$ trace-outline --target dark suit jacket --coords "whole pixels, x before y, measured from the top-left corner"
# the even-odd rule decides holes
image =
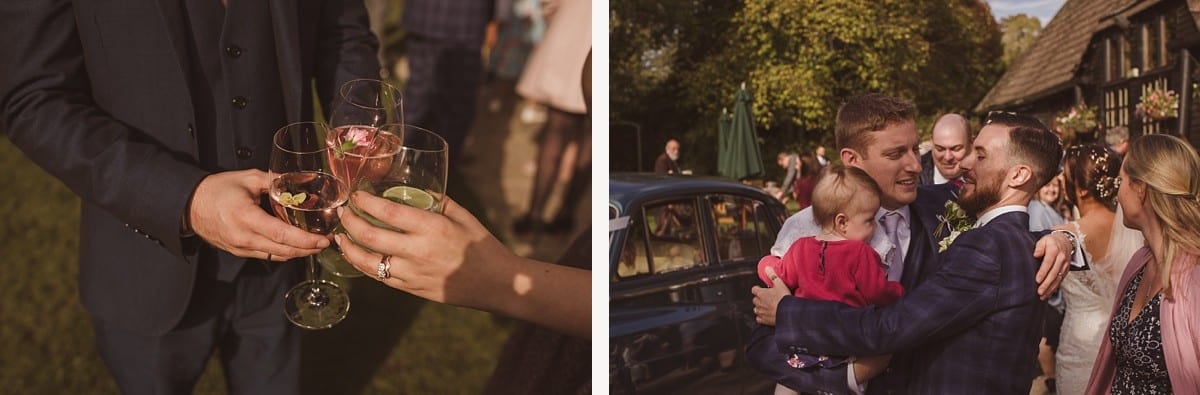
[[[930,185],[934,184],[934,178],[933,171],[935,171],[935,164],[932,156],[932,152],[927,152],[920,157],[921,161],[922,171],[920,175],[919,181],[921,185]]]
[[[787,298],[780,303],[775,342],[782,348],[817,354],[866,355],[909,352],[908,366],[895,366],[908,370],[907,384],[894,382],[879,390],[891,390],[897,393],[938,393],[1008,394],[1027,393],[1036,374],[1034,364],[1040,331],[1039,305],[1034,277],[1038,265],[1031,256],[1035,240],[1028,230],[1028,215],[1019,211],[998,216],[983,227],[962,233],[946,252],[939,257],[929,278],[907,292],[896,304],[883,308],[851,308],[842,304]],[[877,382],[871,381],[871,392],[878,393]]]
[[[406,31],[430,38],[474,48],[479,48],[483,43],[486,24],[493,18],[495,2],[490,0],[406,0],[404,4],[403,27]]]
[[[195,130],[195,114],[189,87],[186,18],[182,12],[182,2],[174,0],[105,2],[58,0],[5,0],[0,7],[0,36],[8,38],[0,62],[0,120],[15,145],[81,197],[80,298],[94,319],[145,334],[162,334],[176,326],[189,301],[197,272],[198,248],[188,248],[181,234],[181,220],[194,187],[213,170],[199,166],[196,134],[213,132]],[[326,0],[268,0],[276,42],[279,74],[263,78],[281,78],[288,122],[311,120],[313,111],[311,85],[314,79],[325,109],[329,109],[340,83],[353,78],[377,75],[376,45],[362,2]],[[273,129],[235,137],[255,152],[243,168],[266,168]],[[232,155],[233,147],[223,147],[217,155]]]
[[[938,222],[937,216],[943,213],[945,203],[956,196],[958,188],[951,184],[919,186],[917,199],[909,207],[911,215],[915,220],[909,222],[911,238],[901,281],[906,293],[925,280],[936,265],[938,243],[946,234],[935,234]],[[776,341],[776,332],[785,328],[758,325],[753,332],[746,351],[750,364],[775,381],[783,383],[792,388],[808,392],[842,393],[847,391],[847,373],[844,367],[835,369],[805,370],[794,369],[786,364],[781,350]],[[883,388],[902,387],[908,376],[906,368],[911,355],[902,351],[893,355],[889,370],[872,380],[871,393]],[[781,304],[777,319],[788,313]]]
[[[673,160],[665,153],[663,153],[655,160],[654,172],[660,174],[668,174],[677,175],[681,174],[681,170],[677,162]]]

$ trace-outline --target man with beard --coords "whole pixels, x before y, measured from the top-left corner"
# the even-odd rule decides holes
[[[970,153],[969,124],[968,120],[960,115],[951,113],[941,116],[932,128],[931,136],[932,150],[921,156],[922,171],[921,176],[921,185],[942,184],[958,180],[962,174],[962,170],[959,164],[962,159]]]
[[[971,229],[952,236],[948,248],[925,269],[932,272],[917,288],[908,288],[899,302],[885,308],[854,308],[841,304],[788,297],[788,291],[776,277],[772,289],[756,289],[755,309],[760,323],[779,326],[775,334],[776,344],[797,353],[843,355],[876,355],[907,352],[908,360],[900,367],[894,359],[891,365],[908,370],[905,380],[882,385],[872,382],[871,392],[926,393],[1027,393],[1035,373],[1032,362],[1036,354],[1039,335],[1037,285],[1034,276],[1038,265],[1032,258],[1035,239],[1028,232],[1028,218],[1025,207],[1041,186],[1057,173],[1062,154],[1061,142],[1037,119],[1008,113],[992,114],[974,143],[974,153],[963,160],[964,182],[959,203],[966,214],[979,218]],[[774,314],[775,307],[787,313]]]
[[[674,139],[669,139],[666,144],[664,149],[664,153],[659,156],[655,162],[655,168],[654,172],[658,174],[672,174],[677,175],[682,173],[677,161],[679,156],[680,143]]]

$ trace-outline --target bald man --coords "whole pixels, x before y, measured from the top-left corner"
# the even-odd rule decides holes
[[[951,113],[941,116],[933,127],[931,140],[933,149],[921,157],[922,172],[919,179],[922,185],[941,184],[959,179],[962,174],[960,163],[963,158],[970,153],[969,121],[961,115]]]

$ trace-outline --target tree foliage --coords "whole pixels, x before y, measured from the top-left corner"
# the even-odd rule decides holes
[[[1042,28],[1041,21],[1035,16],[1031,16],[1021,13],[1004,17],[1000,21],[1000,27],[1002,34],[1003,53],[1002,62],[1006,67],[1018,58],[1036,39],[1040,34]]]
[[[986,3],[978,0],[926,1],[886,0],[822,0],[664,1],[612,0],[610,4],[610,76],[612,121],[631,121],[643,126],[644,160],[653,160],[668,137],[683,137],[684,163],[700,174],[715,174],[717,119],[723,107],[729,106],[740,83],[745,82],[754,96],[754,111],[766,161],[773,162],[776,152],[785,149],[809,150],[820,143],[832,148],[832,127],[837,108],[847,97],[868,92],[882,92],[914,101],[923,117],[950,111],[966,112],[984,95],[1002,71],[999,29]],[[631,169],[624,156],[630,146],[619,141],[628,135],[612,134],[612,169]]]

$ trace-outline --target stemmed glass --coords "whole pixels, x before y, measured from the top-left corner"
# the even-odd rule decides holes
[[[277,216],[295,226],[315,234],[328,235],[341,223],[335,209],[345,203],[349,194],[348,184],[336,177],[328,159],[324,136],[326,129],[322,123],[302,122],[285,126],[277,131],[274,136],[269,169],[272,179],[270,186],[271,205]],[[319,279],[319,270],[312,255],[307,260],[306,280],[290,289],[285,296],[285,310],[287,318],[296,325],[308,329],[323,329],[331,327],[346,317],[349,307],[349,295],[334,283]]]
[[[401,146],[390,161],[378,163],[387,164],[386,168],[373,169],[379,176],[361,178],[351,187],[357,191],[362,191],[400,203],[437,213],[442,214],[448,168],[448,150],[446,141],[435,133],[422,128],[410,125],[384,125],[379,128],[381,136],[385,133],[398,136]],[[376,226],[390,228],[386,224],[359,210],[351,202],[350,207],[357,214]]]
[[[339,97],[328,120],[332,131],[327,138],[331,154],[337,154],[337,158],[331,158],[331,162],[338,163],[344,156],[347,164],[341,167],[343,179],[350,185],[355,185],[358,176],[369,176],[375,174],[369,171],[363,172],[358,170],[379,166],[388,167],[380,161],[390,159],[399,145],[394,136],[376,139],[378,128],[385,124],[403,124],[403,103],[401,91],[385,81],[370,79],[357,79],[346,82],[339,90]],[[335,243],[317,255],[317,260],[327,270],[337,276],[346,278],[362,276],[360,272],[345,260]],[[369,140],[376,145],[367,146],[363,144]]]

